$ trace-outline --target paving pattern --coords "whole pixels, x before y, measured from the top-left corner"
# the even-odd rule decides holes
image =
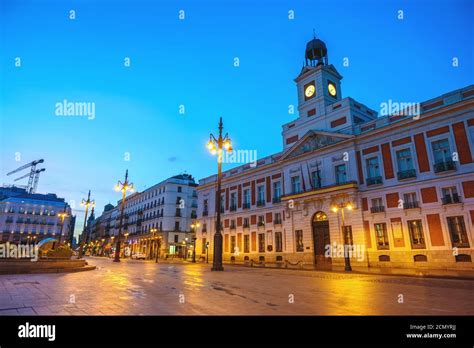
[[[156,264],[152,262],[132,261],[113,263],[110,259],[92,258],[88,262],[97,266],[96,271],[62,274],[0,275],[0,315],[228,315],[474,315],[474,302],[473,298],[474,280],[422,279],[409,277],[353,274],[307,271],[250,268],[235,266],[226,266],[224,272],[211,272],[208,264]]]

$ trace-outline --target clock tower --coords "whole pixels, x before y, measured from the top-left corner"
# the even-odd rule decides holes
[[[324,42],[315,37],[306,44],[305,61],[304,65],[299,75],[295,80],[298,92],[298,109],[300,118],[314,118],[326,115],[326,107],[341,100],[341,83],[342,77],[337,71],[333,65],[328,63],[328,54],[326,46]]]

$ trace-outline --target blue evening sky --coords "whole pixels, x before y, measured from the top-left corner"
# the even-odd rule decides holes
[[[223,117],[225,129],[230,133],[236,148],[258,150],[258,158],[280,151],[282,147],[281,125],[297,117],[288,113],[288,105],[297,103],[294,79],[301,69],[306,42],[312,38],[314,27],[318,37],[327,43],[330,61],[344,77],[342,85],[343,97],[350,96],[378,111],[380,103],[389,100],[412,102],[422,101],[471,84],[473,80],[473,1],[450,0],[414,1],[173,1],[131,0],[97,1],[87,0],[0,0],[0,145],[1,183],[12,184],[12,178],[5,173],[34,159],[45,158],[45,170],[40,179],[38,192],[52,192],[76,202],[76,233],[82,228],[83,214],[78,204],[91,188],[99,213],[107,202],[115,203],[121,197],[112,189],[118,179],[122,179],[126,168],[137,188],[142,190],[168,177],[186,171],[198,179],[216,173],[216,163],[204,146],[210,131],[215,132],[219,115]],[[55,104],[64,100],[75,102],[94,102],[97,115],[93,121],[83,117],[60,117],[55,115]],[[124,67],[124,57],[131,57],[131,67]],[[69,10],[76,11],[76,20],[69,20]],[[179,10],[185,10],[185,20],[178,20]],[[459,67],[452,67],[453,56],[459,59]],[[288,20],[288,10],[293,10],[296,18]],[[397,19],[398,9],[403,11],[404,20]],[[240,59],[240,67],[233,66],[235,56]],[[349,58],[349,68],[342,65],[344,57]],[[185,105],[185,114],[179,114],[179,105]],[[21,67],[15,67],[16,57],[21,58]],[[15,161],[15,153],[21,153],[21,161]],[[124,161],[125,152],[130,154],[130,161]]]

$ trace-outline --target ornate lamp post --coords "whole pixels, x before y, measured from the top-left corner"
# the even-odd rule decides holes
[[[83,206],[87,209],[85,211],[84,224],[82,238],[78,255],[78,259],[82,258],[83,254],[84,245],[86,241],[86,229],[88,213],[89,207],[95,207],[95,201],[90,199],[90,196],[91,192],[89,189],[87,201],[86,199],[81,201],[81,206]]]
[[[156,228],[151,228],[150,231],[152,233],[154,241],[155,247],[155,263],[159,262],[158,261],[159,255],[159,242],[158,229]],[[151,253],[150,256],[151,257],[152,257]]]
[[[121,235],[123,222],[125,204],[127,191],[134,192],[134,188],[133,184],[128,181],[128,168],[125,175],[125,179],[123,183],[119,180],[115,187],[115,191],[119,192],[120,190],[122,193],[121,211],[120,216],[119,229],[116,244],[115,256],[113,262],[120,262]]]
[[[58,247],[61,246],[62,237],[64,228],[64,222],[66,217],[68,217],[68,215],[66,212],[66,206],[65,204],[63,212],[59,213],[58,216],[61,220],[61,226],[58,243]]]
[[[346,246],[348,246],[350,242],[350,237],[348,233],[348,231],[345,227],[344,208],[350,211],[354,208],[353,207],[351,203],[346,203],[342,202],[342,203],[333,206],[332,209],[333,212],[336,213],[340,210],[341,211],[342,225],[342,232],[344,240],[344,244],[345,250],[344,249],[345,261],[345,271],[352,271],[348,249],[346,251]]]
[[[220,207],[221,197],[222,164],[223,151],[232,152],[232,146],[231,141],[227,133],[222,137],[223,125],[222,118],[221,116],[218,127],[219,133],[217,140],[212,133],[210,136],[207,146],[212,155],[218,154],[217,155],[218,168],[215,207],[216,205],[216,231],[214,237],[214,251],[212,271],[223,271],[222,260],[222,255],[223,251],[222,245],[223,243],[221,229],[221,211]]]
[[[196,229],[200,227],[200,223],[197,221],[191,224],[191,228],[194,234],[193,239],[192,237],[193,245],[193,253],[192,262],[195,263],[196,263],[196,257],[195,259],[196,253],[196,241],[197,239],[195,235],[196,231]]]

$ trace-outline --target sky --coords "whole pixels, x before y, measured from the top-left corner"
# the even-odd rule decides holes
[[[33,160],[43,158],[46,171],[41,174],[37,193],[52,192],[72,203],[77,218],[76,235],[82,230],[83,210],[78,204],[90,188],[99,214],[107,203],[115,204],[120,197],[112,188],[128,169],[131,180],[140,191],[174,175],[186,172],[198,179],[214,174],[217,168],[215,158],[210,155],[205,146],[211,132],[216,133],[219,116],[237,149],[257,150],[258,158],[282,151],[281,126],[298,117],[288,113],[288,106],[297,104],[295,79],[302,67],[306,43],[313,38],[313,33],[327,44],[329,61],[342,74],[342,97],[349,96],[379,112],[381,103],[390,100],[405,102],[420,102],[473,83],[473,26],[474,2],[469,0],[395,1],[295,1],[242,1],[62,0],[0,0],[0,184],[12,184],[15,176],[6,176],[7,172]],[[95,105],[95,117],[56,115],[57,103],[70,102],[87,102]],[[342,66],[346,57],[350,65]],[[228,163],[223,170],[233,167]],[[27,184],[25,179],[16,184]]]

